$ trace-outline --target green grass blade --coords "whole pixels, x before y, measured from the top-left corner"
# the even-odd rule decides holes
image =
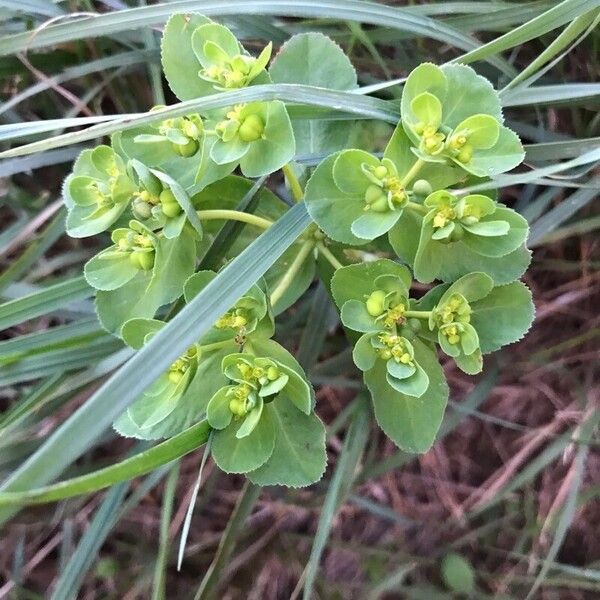
[[[379,119],[396,125],[399,119],[399,109],[393,104],[383,100],[355,93],[328,90],[311,86],[288,84],[271,84],[250,87],[225,93],[217,93],[200,98],[174,104],[162,109],[139,114],[105,116],[97,119],[100,123],[78,132],[70,132],[27,144],[16,148],[0,152],[0,158],[7,158],[24,155],[91,140],[116,132],[165,119],[254,101],[281,100],[287,102],[332,109],[366,119]],[[74,127],[93,123],[88,116],[74,119],[54,119],[51,125],[47,125],[48,121],[41,121],[33,124],[26,128],[20,128],[13,125],[0,125],[0,140],[6,141],[27,135],[67,127]]]
[[[80,276],[48,287],[38,292],[0,304],[0,330],[5,329],[34,318],[60,310],[64,310],[70,303],[91,297],[94,290],[88,285],[83,276]]]
[[[162,502],[161,516],[159,538],[159,547],[155,566],[152,590],[152,600],[166,600],[166,571],[168,564],[169,552],[170,544],[169,531],[174,504],[180,465],[178,461],[170,470],[165,486]]]
[[[238,539],[242,533],[246,521],[258,499],[262,490],[262,486],[257,486],[246,480],[235,507],[220,541],[216,554],[197,591],[194,600],[208,600],[214,597],[221,572],[234,551]]]
[[[78,592],[85,575],[95,559],[103,543],[117,521],[121,506],[129,488],[129,483],[122,483],[110,490],[102,502],[94,517],[82,537],[78,546],[74,552],[59,579],[51,596],[51,600],[70,600],[78,596]]]
[[[598,6],[597,0],[566,0],[518,27],[482,46],[459,57],[455,61],[466,64],[485,59],[530,40],[536,38],[573,20]]]
[[[529,247],[535,247],[541,245],[545,236],[556,229],[563,223],[578,211],[583,208],[593,200],[598,198],[598,189],[590,188],[592,189],[582,189],[575,192],[540,218],[531,226],[529,238]]]
[[[570,526],[576,514],[578,493],[584,477],[584,469],[589,449],[588,444],[580,444],[574,462],[574,474],[562,513],[557,524],[553,540],[543,564],[525,600],[533,599],[537,591],[542,584],[553,562],[557,556]],[[578,438],[584,441],[589,440],[600,421],[600,411],[595,410],[589,418],[581,425]]]
[[[522,89],[518,88],[512,90],[503,96],[502,103],[504,107],[533,105],[552,104],[567,102],[571,105],[580,100],[593,101],[593,103],[600,103],[600,84],[590,83],[570,83],[564,84],[530,87]]]
[[[320,559],[325,548],[335,514],[351,488],[357,466],[369,436],[369,420],[370,416],[366,394],[363,394],[356,406],[354,417],[346,434],[342,448],[326,495],[310,555],[304,574],[304,581],[303,600],[310,600],[313,596],[313,589],[319,567]]]
[[[549,62],[575,40],[584,32],[586,32],[578,41],[580,42],[583,37],[592,31],[598,19],[598,10],[579,16],[568,25],[550,44],[543,52],[532,61],[501,91],[501,95],[505,95],[507,91],[523,82],[527,83],[526,80],[538,72],[545,64]]]
[[[479,46],[476,41],[441,22],[400,9],[358,0],[297,0],[293,3],[283,0],[234,0],[224,3],[220,0],[176,0],[171,2],[165,2],[152,6],[129,9],[78,19],[75,26],[72,22],[55,23],[41,30],[34,37],[28,32],[7,36],[0,41],[0,55],[13,54],[27,49],[31,50],[70,41],[117,33],[163,22],[173,13],[195,11],[210,17],[223,17],[231,15],[280,15],[288,17],[323,18],[355,21],[373,25],[382,25],[396,30],[412,32],[468,51]]]

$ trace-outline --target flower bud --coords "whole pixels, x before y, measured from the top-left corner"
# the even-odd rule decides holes
[[[421,196],[429,196],[432,192],[432,186],[428,181],[423,179],[419,179],[414,182],[412,190],[416,195]]]
[[[241,140],[245,142],[251,142],[260,139],[264,131],[264,124],[259,115],[252,114],[246,117],[239,127],[238,134]]]
[[[144,220],[150,218],[152,215],[152,205],[140,198],[136,198],[132,204],[132,212],[136,218]]]

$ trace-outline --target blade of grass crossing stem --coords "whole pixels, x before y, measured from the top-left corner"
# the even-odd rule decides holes
[[[313,596],[313,590],[322,554],[325,548],[336,512],[345,499],[354,479],[357,466],[369,436],[369,412],[366,394],[362,392],[361,399],[357,404],[354,417],[346,433],[342,449],[338,457],[335,469],[327,491],[309,559],[304,572],[304,581],[303,600],[310,600]]]
[[[218,270],[222,261],[233,243],[245,226],[243,222],[231,220],[226,222],[218,232],[213,242],[202,259],[200,269]],[[257,194],[266,180],[266,175],[255,181],[251,188],[244,196],[234,210],[242,212],[248,212],[252,213],[258,204]]]
[[[214,558],[197,591],[194,600],[208,600],[215,597],[221,572],[231,556],[244,527],[245,523],[257,501],[263,488],[246,481],[220,541]]]
[[[20,492],[0,492],[0,507],[8,507],[16,505],[38,504],[52,502],[79,495],[91,493],[118,483],[129,480],[152,471],[181,457],[191,452],[205,443],[208,439],[210,428],[206,421],[202,421],[171,438],[148,449],[123,460],[115,464],[81,476],[59,482],[52,485]],[[4,514],[0,511],[1,518],[4,519]]]
[[[35,293],[0,304],[0,330],[5,329],[45,314],[64,308],[73,302],[88,298],[93,295],[94,291],[85,280],[83,276],[51,285]]]
[[[574,83],[570,84],[563,84],[518,88],[512,91],[504,97],[502,103],[503,107],[551,104],[558,104],[566,102],[573,104],[578,100],[583,101],[600,95],[600,85],[593,83]]]
[[[210,452],[211,441],[212,437],[210,435],[204,450],[198,474],[195,483],[192,495],[190,499],[182,529],[178,551],[177,570],[180,571],[184,555],[185,548],[196,502],[202,480],[202,476],[205,465]]]
[[[71,600],[78,597],[78,592],[86,573],[95,559],[103,543],[117,521],[120,509],[129,488],[129,483],[121,483],[110,490],[104,499],[61,575],[51,596],[51,600]]]
[[[589,449],[588,444],[580,444],[573,465],[574,471],[570,489],[568,493],[562,513],[558,521],[551,546],[539,572],[525,600],[533,599],[537,591],[542,584],[558,553],[576,513],[578,494],[583,478],[585,465]],[[590,439],[600,420],[600,410],[594,410],[589,418],[581,425],[578,438],[585,442]]]
[[[145,113],[105,116],[101,118],[84,117],[73,119],[56,119],[51,122],[42,121],[18,128],[13,125],[0,125],[0,141],[7,141],[20,138],[24,135],[89,124],[98,123],[80,131],[64,133],[1,152],[0,158],[9,158],[48,150],[91,140],[119,131],[130,129],[142,125],[195,112],[205,112],[210,110],[253,101],[279,100],[287,102],[326,108],[357,117],[382,120],[395,125],[399,118],[399,111],[394,105],[387,101],[350,92],[336,91],[304,85],[292,84],[266,84],[223,93],[218,93],[186,101]]]
[[[311,222],[304,205],[297,204],[231,262],[145,346],[138,352],[51,435],[34,454],[17,469],[0,487],[0,491],[18,491],[47,483],[88,449],[123,411],[182,353],[208,330],[216,320],[238,300],[271,266],[297,238]],[[14,513],[14,509],[0,510],[0,521]]]
[[[160,527],[159,540],[159,547],[154,572],[152,592],[152,600],[164,600],[166,597],[166,570],[168,562],[170,544],[169,531],[174,504],[180,464],[177,461],[171,468],[165,486],[162,503]]]

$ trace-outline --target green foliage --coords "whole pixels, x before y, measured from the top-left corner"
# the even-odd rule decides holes
[[[221,108],[165,115],[166,107],[154,106],[155,121],[114,133],[109,145],[83,151],[64,185],[68,233],[79,238],[110,230],[111,244],[87,262],[83,274],[96,292],[96,308],[101,324],[138,352],[167,330],[171,314],[211,289],[219,270],[290,209],[269,189],[258,190],[248,178],[266,176],[282,168],[295,201],[304,201],[313,222],[270,269],[207,329],[114,421],[120,435],[145,439],[172,437],[203,418],[211,429],[210,453],[223,472],[244,474],[257,485],[305,486],[317,481],[326,469],[325,429],[315,412],[315,394],[302,368],[285,348],[271,339],[275,333],[275,316],[293,304],[313,281],[318,254],[334,267],[330,290],[353,345],[353,358],[370,393],[378,425],[403,451],[424,453],[434,442],[448,399],[448,389],[438,356],[446,353],[466,374],[481,372],[484,354],[518,340],[528,329],[534,316],[531,294],[517,279],[528,265],[527,220],[495,200],[495,193],[467,194],[462,189],[478,182],[493,188],[491,178],[516,166],[524,156],[517,136],[504,126],[498,94],[486,80],[464,65],[435,66],[426,62],[410,74],[402,91],[401,120],[388,140],[381,158],[368,149],[348,147],[354,131],[348,122],[304,118],[300,110],[291,120],[285,102],[273,99],[220,104]],[[225,98],[239,89],[271,82],[350,91],[357,86],[356,71],[339,46],[321,33],[301,33],[284,44],[269,68],[271,43],[254,58],[226,27],[200,15],[173,15],[164,29],[161,58],[165,76],[178,99],[190,101],[209,96]],[[339,243],[353,246],[356,257],[365,246],[377,254],[387,235],[391,248],[406,265],[377,256],[345,267],[338,262]],[[290,162],[300,153],[330,154],[310,173],[304,192]],[[443,281],[419,300],[410,296],[413,277],[420,282]],[[240,220],[238,235],[221,241],[221,220]],[[218,242],[222,246],[209,260],[211,271],[201,259]],[[238,167],[243,177],[230,175]]]

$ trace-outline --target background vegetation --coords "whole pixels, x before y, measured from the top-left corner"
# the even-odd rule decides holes
[[[478,598],[584,599],[600,596],[600,497],[598,339],[599,335],[598,164],[600,158],[599,1],[571,0],[370,3],[357,0],[178,0],[145,6],[145,2],[114,0],[0,0],[0,120],[0,330],[0,472],[5,483],[0,489],[0,598],[375,598],[450,598],[464,592]],[[103,332],[94,317],[91,290],[80,276],[83,263],[97,251],[93,241],[66,238],[60,186],[76,154],[119,126],[119,119],[148,110],[153,104],[175,102],[160,74],[158,42],[162,25],[170,13],[196,10],[227,23],[250,51],[272,38],[276,46],[300,31],[322,31],[336,40],[350,56],[370,97],[348,93],[342,104],[317,93],[284,99],[306,103],[307,116],[325,108],[354,114],[357,144],[377,151],[392,125],[367,120],[382,110],[396,112],[402,77],[423,60],[468,62],[501,89],[508,123],[526,142],[526,163],[517,173],[497,178],[505,201],[529,219],[534,258],[525,280],[534,293],[538,316],[527,339],[505,350],[475,383],[447,363],[452,400],[436,446],[423,457],[400,453],[376,428],[359,392],[359,380],[327,293],[317,285],[278,321],[278,339],[298,356],[317,388],[318,410],[328,425],[329,469],[323,482],[306,490],[261,489],[221,473],[207,462],[181,572],[176,571],[178,539],[202,456],[192,436],[123,464],[123,460],[146,447],[115,437],[103,417],[107,401],[127,402],[132,380],[154,377],[153,364],[128,363],[97,395],[92,393],[131,356],[120,341]],[[290,212],[244,257],[248,266],[238,277],[253,278],[274,247],[285,249],[307,222],[300,207]],[[223,279],[223,296],[194,317],[197,328],[211,323],[237,280]],[[281,181],[273,176],[264,185],[285,196]],[[67,485],[39,489],[58,475]],[[315,164],[320,156],[303,156],[304,163]],[[17,510],[15,503],[44,503]]]

